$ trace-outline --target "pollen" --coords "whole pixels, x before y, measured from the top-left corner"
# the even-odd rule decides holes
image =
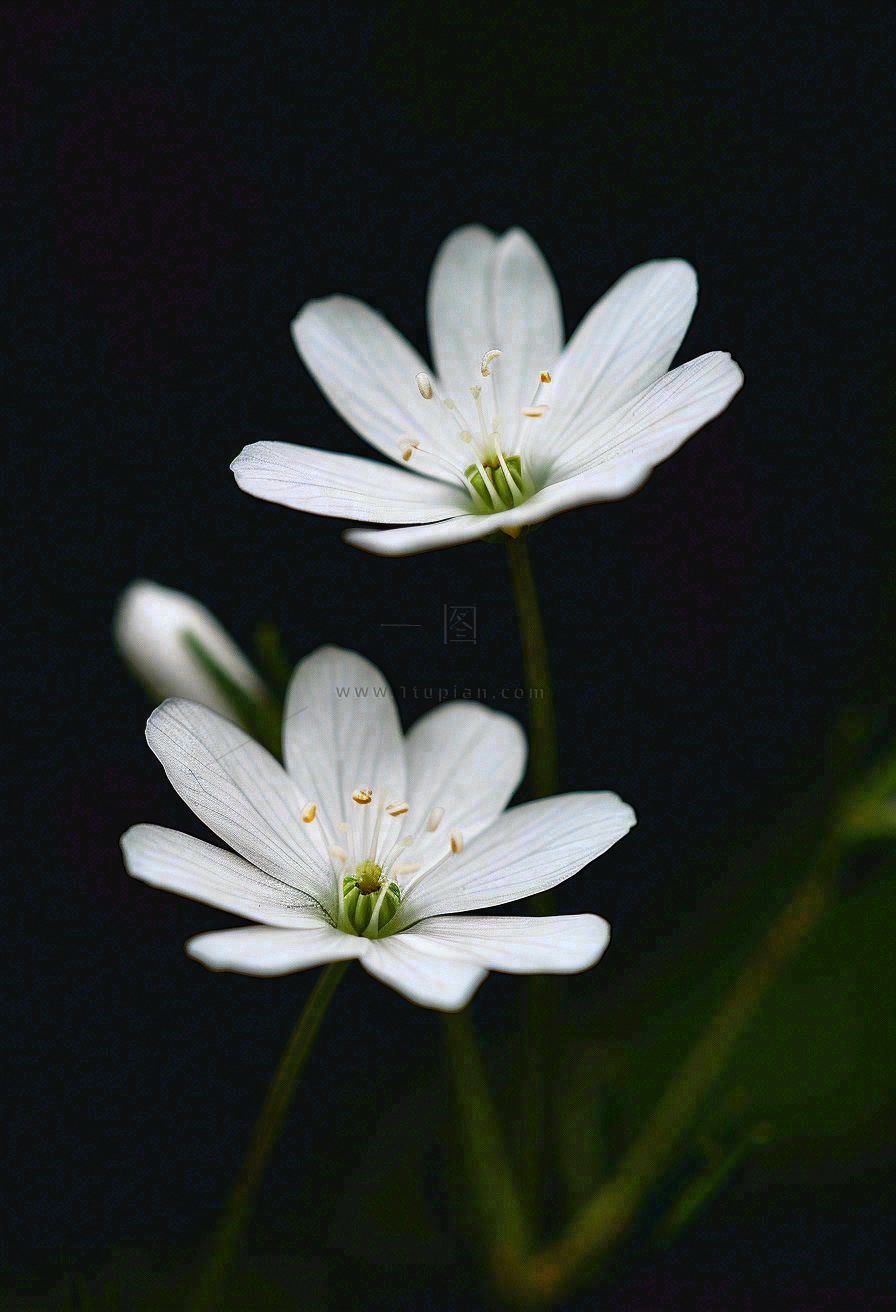
[[[351,795],[353,800],[360,805],[366,805],[370,803],[372,798],[372,789],[357,788]]]
[[[406,813],[409,809],[408,803],[404,801],[397,801],[388,805],[385,808],[387,814],[393,817],[397,817]]]
[[[302,812],[302,820],[306,823],[310,823],[315,819],[316,813],[316,804],[311,803],[306,806]]]

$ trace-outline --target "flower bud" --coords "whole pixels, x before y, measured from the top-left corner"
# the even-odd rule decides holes
[[[199,702],[231,719],[235,718],[234,707],[185,641],[185,634],[195,639],[230,679],[250,698],[259,702],[267,696],[265,684],[231,637],[208,609],[187,594],[144,580],[136,580],[128,586],[119,599],[113,620],[113,635],[119,651],[128,666],[154,699],[161,701],[170,696],[182,696]]]

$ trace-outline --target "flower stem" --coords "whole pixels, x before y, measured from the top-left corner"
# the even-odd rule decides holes
[[[559,786],[558,752],[552,688],[546,641],[538,597],[526,541],[521,537],[507,540],[508,560],[519,628],[526,686],[530,745],[528,791],[533,799],[557,793]],[[545,1133],[548,1098],[548,1073],[551,1064],[550,1037],[555,1030],[558,995],[557,979],[549,976],[530,976],[526,983],[523,1004],[524,1049],[520,1115],[521,1183],[529,1217],[537,1232],[541,1218],[546,1150]],[[529,909],[536,914],[548,914],[554,909],[555,897],[551,891],[529,898]]]
[[[222,1285],[228,1275],[237,1252],[244,1229],[251,1216],[262,1177],[274,1145],[282,1128],[299,1079],[332,995],[350,962],[346,960],[328,964],[319,977],[294,1028],[268,1091],[248,1148],[209,1246],[207,1258],[187,1307],[188,1312],[208,1312],[217,1307]]]
[[[534,798],[555,794],[559,788],[558,754],[552,688],[543,624],[526,541],[522,538],[507,540],[508,559],[519,626],[525,676],[530,738],[529,787],[530,795]]]

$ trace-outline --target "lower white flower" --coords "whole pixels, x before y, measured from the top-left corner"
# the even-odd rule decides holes
[[[347,423],[399,468],[347,455],[274,441],[246,446],[231,466],[240,487],[253,495],[303,511],[400,527],[387,530],[348,529],[345,540],[379,555],[401,555],[466,542],[500,530],[516,538],[523,528],[578,505],[624,497],[641,485],[656,466],[727,405],[744,380],[740,369],[725,351],[709,352],[668,372],[696,306],[697,280],[692,266],[680,259],[650,261],[630,270],[593,306],[564,348],[559,291],[543,256],[527,232],[514,228],[500,238],[479,224],[457,229],[442,245],[433,267],[428,294],[429,337],[437,378],[404,338],[364,302],[340,294],[306,304],[292,325],[296,347],[322,390]]]
[[[524,773],[525,735],[512,717],[471,702],[449,702],[419,718],[405,740],[391,692],[378,669],[355,653],[324,646],[299,664],[290,682],[284,718],[285,769],[244,731],[205,706],[179,699],[168,700],[149,717],[146,736],[177,792],[233,853],[175,831],[151,825],[136,825],[121,838],[127,871],[143,880],[260,922],[248,927],[202,934],[186,943],[187,952],[210,967],[257,975],[276,975],[354,957],[372,974],[418,1004],[454,1011],[465,1005],[490,969],[518,973],[574,973],[592,966],[608,944],[609,926],[596,914],[542,917],[470,916],[458,913],[515,901],[559,884],[614,844],[635,822],[633,810],[612,793],[578,793],[547,798],[503,811]]]

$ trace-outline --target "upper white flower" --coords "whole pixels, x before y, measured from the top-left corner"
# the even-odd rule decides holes
[[[275,976],[337,959],[358,958],[369,972],[419,1004],[452,1011],[464,1006],[490,969],[519,973],[582,971],[598,960],[610,936],[606,922],[596,915],[540,917],[468,916],[459,913],[521,899],[562,882],[615,843],[634,824],[634,812],[613,793],[578,793],[547,798],[502,812],[522,777],[526,754],[524,734],[511,717],[473,702],[449,702],[418,719],[405,740],[390,689],[376,667],[352,652],[324,646],[298,665],[290,683],[284,717],[285,770],[267,751],[229,720],[194,702],[172,698],[154,712],[147,724],[147,739],[181,798],[234,853],[157,825],[135,825],[121,839],[128,872],[151,884],[181,893],[261,923],[197,936],[186,944],[187,952],[212,968]]]
[[[291,327],[301,357],[330,401],[355,431],[400,467],[285,443],[261,442],[246,447],[231,466],[240,487],[258,497],[315,513],[371,522],[412,526],[386,530],[348,529],[345,540],[378,554],[399,555],[470,541],[500,529],[516,537],[522,527],[584,503],[621,498],[640,486],[654,467],[726,406],[744,381],[740,369],[725,352],[710,352],[666,373],[696,308],[697,280],[691,265],[680,259],[650,261],[627,272],[588,313],[565,348],[559,294],[553,276],[534,240],[518,227],[499,237],[473,224],[455,231],[441,246],[433,266],[428,293],[428,325],[436,377],[408,342],[379,314],[355,298],[337,295],[306,304]]]

